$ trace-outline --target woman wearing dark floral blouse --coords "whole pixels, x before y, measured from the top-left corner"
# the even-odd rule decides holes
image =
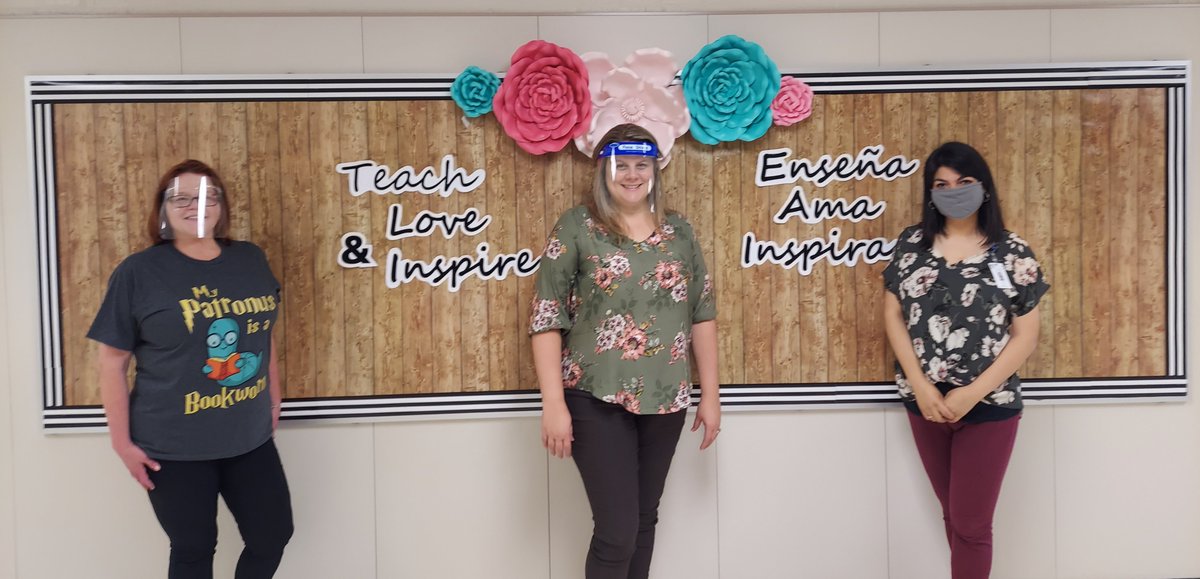
[[[1005,229],[991,171],[975,148],[952,141],[935,149],[924,166],[923,221],[900,232],[893,259],[883,274],[887,290],[884,318],[888,339],[896,355],[899,392],[907,408],[917,449],[942,507],[954,579],[988,578],[991,566],[993,514],[1016,435],[1022,405],[1017,370],[1035,349],[1039,331],[1038,302],[1048,288],[1032,250],[1024,240]]]
[[[646,129],[630,124],[615,127],[602,138],[596,148],[597,172],[591,201],[564,212],[553,229],[539,267],[531,318],[532,350],[543,401],[542,443],[556,457],[574,456],[593,512],[594,531],[585,566],[587,579],[648,577],[660,497],[690,401],[691,384],[689,346],[696,359],[703,395],[691,430],[705,427],[701,449],[707,448],[719,433],[720,411],[717,387],[716,313],[711,281],[692,228],[682,216],[665,210],[660,199],[661,184],[656,141]]]

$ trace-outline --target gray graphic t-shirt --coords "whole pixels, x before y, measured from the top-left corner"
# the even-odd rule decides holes
[[[128,257],[114,270],[104,299],[87,337],[133,354],[136,362],[135,383],[130,395],[130,428],[132,441],[153,458],[171,460],[207,460],[241,455],[263,444],[272,435],[268,373],[272,331],[280,304],[280,288],[261,249],[251,243],[235,241],[210,262],[189,258],[169,244],[160,244]]]

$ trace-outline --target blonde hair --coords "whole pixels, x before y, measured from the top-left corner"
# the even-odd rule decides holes
[[[621,124],[609,130],[598,142],[593,152],[593,157],[597,162],[592,197],[586,204],[591,216],[609,231],[623,237],[628,237],[617,218],[618,213],[605,177],[609,160],[598,156],[599,152],[611,143],[620,142],[644,142],[659,146],[652,134],[644,128],[634,124]],[[667,209],[660,198],[661,186],[661,167],[656,158],[653,167],[653,180],[648,196],[651,206],[655,208],[652,215],[656,226],[660,226]]]

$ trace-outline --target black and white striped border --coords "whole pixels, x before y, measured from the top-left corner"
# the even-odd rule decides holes
[[[62,366],[61,327],[59,301],[59,275],[57,257],[56,198],[54,150],[53,109],[51,105],[33,105],[30,110],[32,175],[34,187],[38,252],[38,271],[41,323],[41,340],[43,364],[43,399],[45,408],[60,407],[64,405]]]
[[[1168,195],[1167,212],[1168,240],[1167,248],[1168,298],[1168,353],[1167,370],[1172,375],[1184,377],[1187,352],[1185,348],[1186,332],[1186,296],[1185,289],[1186,267],[1186,210],[1187,178],[1186,174],[1189,84],[1167,89],[1167,191]]]
[[[163,76],[26,76],[31,173],[36,209],[43,368],[43,423],[48,432],[104,429],[104,414],[100,407],[66,407],[64,401],[58,279],[53,127],[53,103],[82,102],[292,101],[449,99],[453,75],[175,75]],[[803,79],[817,94],[1140,87],[1167,87],[1167,252],[1168,332],[1167,376],[1104,379],[1030,380],[1023,383],[1024,398],[1033,405],[1078,402],[1143,402],[1186,399],[1185,253],[1186,135],[1191,63],[1187,61],[1138,62],[935,68],[882,71],[785,73]],[[291,400],[284,402],[283,418],[362,422],[388,420],[528,415],[541,409],[537,392],[493,392]],[[729,410],[773,410],[895,404],[895,388],[891,383],[727,386],[722,389],[722,405]]]
[[[37,103],[66,102],[130,102],[336,100],[423,100],[449,98],[454,75],[181,75],[153,76],[31,76],[26,79],[30,98]],[[801,78],[818,93],[861,93],[983,90],[1021,90],[1061,88],[1175,86],[1187,83],[1190,66],[1188,62],[1165,61],[1124,63],[1069,65],[1027,65],[998,68],[926,68],[907,70],[850,72],[795,72],[787,74]]]
[[[282,420],[318,419],[344,422],[366,422],[538,415],[541,408],[540,394],[534,391],[460,394],[444,394],[292,400],[284,401]],[[895,384],[882,382],[858,384],[728,385],[721,388],[722,408],[727,411],[773,411],[828,408],[886,408],[899,403]],[[1023,399],[1032,406],[1070,402],[1113,403],[1178,401],[1187,398],[1187,384],[1184,378],[1142,378],[1096,379],[1083,380],[1022,381]],[[102,407],[83,407],[46,409],[44,417],[44,428],[53,431],[103,430],[106,424]],[[699,390],[693,390],[693,403],[699,403]]]
[[[29,92],[34,102],[86,102],[95,103],[116,102],[257,101],[354,100],[442,100],[450,98],[450,88],[455,76],[367,75],[319,75],[309,76],[287,75],[235,75],[227,76],[205,75],[183,75],[157,76],[85,76],[27,77]]]

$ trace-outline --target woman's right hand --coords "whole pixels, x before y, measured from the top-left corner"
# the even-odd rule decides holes
[[[148,475],[147,468],[157,472],[161,467],[157,462],[148,457],[140,447],[131,442],[113,447],[116,452],[133,478],[144,488],[149,491],[155,488]]]
[[[937,423],[952,422],[955,418],[955,414],[946,404],[940,391],[931,383],[925,380],[910,381],[917,403],[922,415],[926,420]]]
[[[549,450],[551,454],[559,458],[566,458],[571,456],[571,447],[573,439],[571,415],[564,401],[556,404],[545,405],[543,409],[542,424],[542,438],[543,446]]]

